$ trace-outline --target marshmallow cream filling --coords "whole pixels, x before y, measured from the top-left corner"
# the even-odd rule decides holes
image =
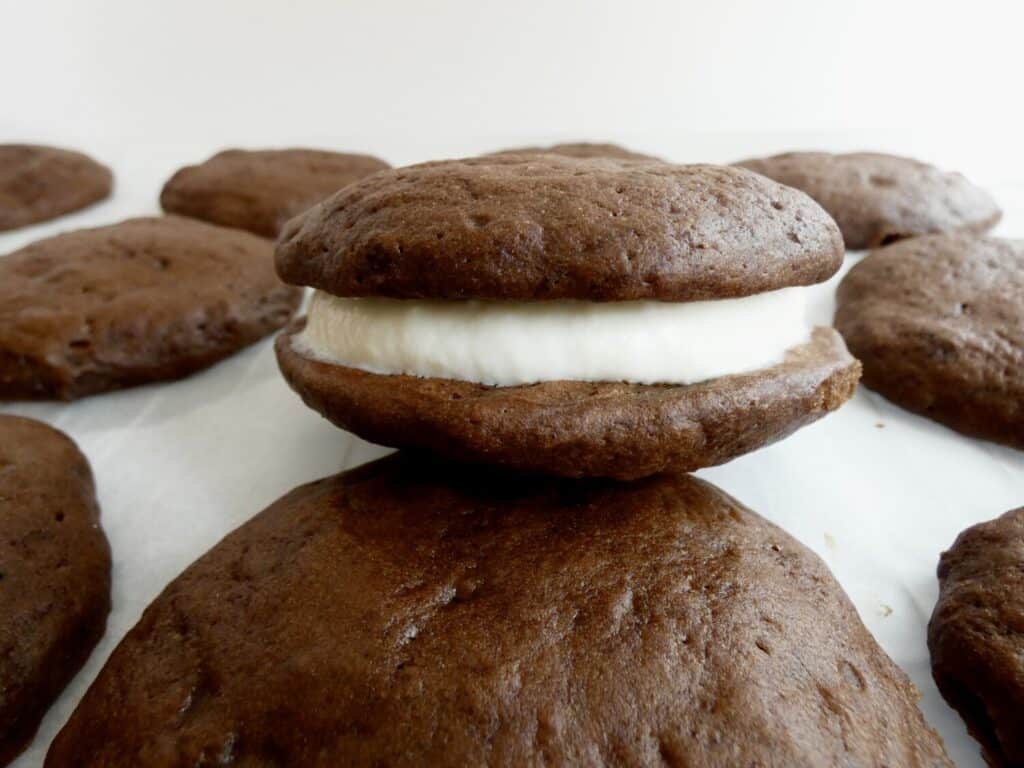
[[[342,298],[320,291],[314,292],[304,330],[294,340],[297,351],[315,359],[380,374],[406,374],[508,386],[555,380],[690,384],[729,374],[749,372],[781,362],[787,350],[806,342],[810,336],[805,288],[795,287],[739,298],[683,303],[647,301],[609,302],[562,301],[527,302],[411,300],[376,298]]]

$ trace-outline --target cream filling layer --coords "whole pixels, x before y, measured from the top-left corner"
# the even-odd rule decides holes
[[[739,298],[683,303],[647,301],[608,302],[562,301],[533,302],[401,300],[378,298],[341,298],[318,290],[312,297],[305,329],[294,339],[297,351],[319,360],[381,374],[406,374],[508,386],[555,380],[689,384],[729,374],[748,372],[781,362],[787,349],[808,341],[807,288],[795,287]]]

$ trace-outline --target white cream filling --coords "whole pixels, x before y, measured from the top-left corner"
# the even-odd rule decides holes
[[[685,384],[766,367],[782,361],[786,350],[808,341],[810,330],[806,315],[806,288],[793,287],[741,298],[683,303],[640,301],[598,303],[579,301],[510,302],[341,298],[317,290],[310,304],[306,328],[294,341],[299,352],[316,359],[381,374],[401,374],[452,379],[504,386],[559,380]]]

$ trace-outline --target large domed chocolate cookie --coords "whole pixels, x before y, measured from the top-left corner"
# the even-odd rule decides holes
[[[636,152],[615,144],[604,143],[579,142],[558,144],[545,147],[534,146],[509,149],[493,153],[488,156],[498,156],[512,154],[551,154],[579,158],[611,158],[623,160],[659,161],[660,158]]]
[[[792,152],[774,156],[744,161],[738,164],[789,186],[805,191],[825,208],[839,224],[847,247],[851,249],[871,248],[897,240],[924,234],[959,230],[978,233],[985,232],[999,221],[1002,213],[991,196],[957,173],[944,172],[934,167],[912,159],[877,153],[834,154],[819,152]]]
[[[270,238],[276,237],[282,225],[296,215],[354,181],[391,166],[372,156],[303,149],[267,150],[245,150],[233,149],[220,152],[201,164],[183,168],[175,173],[163,188],[160,199],[164,211],[207,221],[224,226],[239,228]]]
[[[112,188],[112,175],[110,170],[84,154],[68,150],[36,145],[0,145],[0,232],[48,220],[85,207],[109,196]]]
[[[284,228],[276,250],[278,271],[287,282],[311,286],[339,296],[516,300],[575,299],[598,301],[641,299],[680,301],[744,296],[779,288],[821,282],[837,270],[843,258],[842,237],[826,213],[807,196],[743,169],[702,165],[676,166],[659,162],[625,164],[615,160],[513,155],[425,163],[381,173],[345,188]]]
[[[995,768],[1009,768],[1024,765],[1024,507],[962,532],[950,550],[942,555],[939,567],[940,596],[928,628],[928,641],[934,678],[945,699],[963,716],[972,735],[982,744],[987,762]]]
[[[854,393],[861,369],[834,330],[820,327],[806,346],[791,350],[784,362],[770,368],[689,385],[645,385],[620,382],[553,381],[521,386],[495,387],[447,379],[381,375],[314,360],[294,348],[293,341],[302,327],[301,319],[277,339],[276,350],[283,375],[308,405],[341,427],[382,445],[428,449],[448,457],[574,477],[599,476],[632,479],[668,469],[688,471],[721,463],[774,442],[843,405]]]
[[[252,235],[177,217],[134,219],[110,226],[72,232],[36,242],[0,259],[0,398],[71,398],[150,381],[179,378],[215,363],[287,323],[300,301],[300,290],[281,284],[274,273],[271,244]]]
[[[110,550],[99,523],[99,512],[89,465],[69,437],[37,421],[0,414],[0,765],[6,765],[28,744],[47,709],[84,662],[103,633],[110,606]]]
[[[865,384],[900,405],[970,435],[1024,448],[1024,271],[1024,243],[965,235],[936,235],[908,240],[874,252],[854,267],[838,287],[835,323],[854,355],[863,362]]]
[[[799,543],[713,487],[689,476],[662,476],[635,484],[539,479],[394,457],[296,489],[221,542],[167,587],[117,649],[49,751],[48,768],[199,765],[408,766],[619,764],[623,765],[950,766],[937,735],[923,722],[912,685],[876,645],[825,566]]]

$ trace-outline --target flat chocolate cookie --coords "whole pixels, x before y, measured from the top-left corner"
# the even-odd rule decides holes
[[[875,251],[855,266],[838,287],[835,323],[853,354],[864,363],[864,383],[901,406],[945,424],[964,433],[1024,449],[1024,294],[1024,242],[959,234],[916,238]]]
[[[551,154],[585,159],[594,158],[611,158],[623,160],[660,161],[657,157],[632,151],[616,144],[603,143],[579,142],[577,143],[566,143],[543,147],[536,146],[508,149],[492,153],[487,156],[498,156],[512,154]]]
[[[243,229],[265,237],[274,238],[289,219],[360,178],[390,167],[386,162],[371,156],[305,149],[259,150],[230,149],[219,153],[201,164],[183,168],[175,173],[163,188],[160,200],[163,209],[168,212],[203,220],[219,225]]]
[[[8,764],[29,743],[47,709],[81,667],[104,632],[110,605],[110,551],[100,524],[91,471],[85,458],[66,435],[38,421],[0,414],[0,766]]]
[[[1001,211],[988,193],[972,184],[960,174],[942,171],[932,166],[912,159],[885,154],[862,152],[843,154],[816,152],[792,152],[774,156],[744,161],[738,164],[784,184],[805,191],[828,211],[840,226],[847,247],[851,249],[871,248],[902,239],[930,233],[957,231],[984,233],[1001,219]]]
[[[345,188],[284,228],[276,250],[278,272],[286,282],[312,286],[338,296],[375,296],[397,298],[618,301],[636,299],[683,301],[745,296],[779,288],[821,282],[837,271],[844,254],[840,233],[826,213],[807,196],[743,169],[702,165],[678,166],[657,162],[623,164],[617,160],[514,155],[434,162],[380,173]]]
[[[84,154],[59,148],[33,145],[0,145],[0,232],[52,219],[88,206],[109,196],[112,189],[113,178],[110,170]]]
[[[451,458],[573,477],[599,476],[632,479],[667,470],[689,471],[722,463],[776,441],[843,405],[855,391],[861,368],[833,329],[819,328],[806,346],[791,350],[784,362],[770,368],[689,385],[646,385],[617,382],[552,381],[520,386],[494,387],[463,381],[395,375],[381,375],[314,360],[295,349],[292,342],[304,323],[300,319],[276,341],[277,360],[285,377],[308,405],[339,426],[381,445],[428,449]]]
[[[928,628],[928,642],[935,681],[944,698],[962,715],[972,735],[982,744],[986,761],[995,768],[1013,768],[1024,765],[1024,507],[970,528],[961,533],[950,550],[942,555],[938,570],[940,596]]]
[[[233,533],[171,583],[122,642],[51,747],[47,768],[292,765],[297,766],[637,765],[738,766],[951,766],[939,739],[921,718],[915,688],[876,644],[824,564],[803,546],[717,489],[689,476],[661,476],[628,486],[611,482],[548,480],[425,462],[400,455],[296,489]]]
[[[284,325],[298,306],[302,292],[279,282],[274,273],[271,244],[250,234],[176,217],[134,219],[110,226],[71,232],[37,242],[0,259],[0,398],[72,398],[142,383],[183,377],[225,358]]]

